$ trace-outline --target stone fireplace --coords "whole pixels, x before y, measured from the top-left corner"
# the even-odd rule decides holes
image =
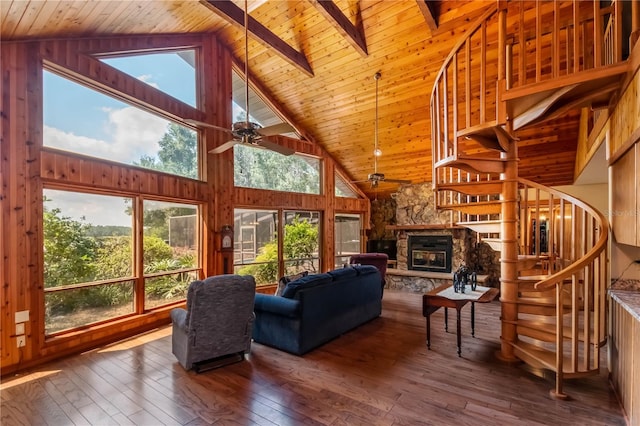
[[[482,285],[499,287],[500,266],[499,261],[500,252],[495,252],[486,244],[477,241],[476,233],[470,229],[453,225],[450,212],[436,211],[431,183],[402,185],[396,193],[392,195],[396,204],[395,224],[386,226],[396,234],[397,258],[396,268],[387,270],[387,287],[418,292],[425,292],[446,283],[451,283],[453,273],[464,264],[477,273],[482,279]]]

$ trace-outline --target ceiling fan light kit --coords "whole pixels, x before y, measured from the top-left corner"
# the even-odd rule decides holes
[[[375,116],[374,139],[374,148],[373,152],[374,168],[373,173],[368,174],[366,181],[356,181],[353,183],[365,182],[369,182],[372,188],[377,188],[380,182],[384,182],[402,184],[408,184],[412,182],[409,180],[391,179],[387,179],[383,173],[378,172],[377,163],[377,158],[382,155],[382,151],[378,146],[378,81],[381,77],[381,72],[377,71],[374,75],[375,83]]]

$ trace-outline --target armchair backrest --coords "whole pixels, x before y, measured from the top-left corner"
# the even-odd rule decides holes
[[[188,334],[194,338],[206,336],[219,332],[213,330],[223,330],[224,335],[241,336],[246,332],[247,319],[252,318],[253,314],[256,284],[253,276],[225,275],[219,275],[192,282],[188,288],[187,297],[187,314],[186,323],[188,330]]]
[[[376,267],[380,272],[382,281],[384,284],[388,261],[388,255],[384,253],[363,253],[359,254],[353,255],[350,258],[350,264],[372,265]]]

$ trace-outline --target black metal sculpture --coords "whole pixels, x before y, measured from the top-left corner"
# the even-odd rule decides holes
[[[470,285],[472,291],[476,291],[477,281],[477,276],[476,272],[472,272],[467,266],[463,264],[453,275],[453,282],[454,292],[459,293],[464,293],[466,285]]]

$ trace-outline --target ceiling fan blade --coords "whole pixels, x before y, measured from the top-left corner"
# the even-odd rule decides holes
[[[231,148],[236,144],[240,142],[239,140],[230,140],[209,151],[210,154],[218,154],[223,152]]]
[[[195,126],[200,127],[206,127],[211,128],[229,133],[232,133],[230,129],[214,125],[204,122],[197,120],[191,119],[187,119],[184,121]]]
[[[256,141],[256,144],[262,147],[273,151],[278,153],[282,155],[288,156],[294,154],[296,151],[287,147],[284,147],[276,143],[272,142],[263,139],[259,139],[261,140]]]
[[[280,123],[271,126],[263,127],[265,128],[260,128],[256,130],[260,135],[267,136],[277,135],[287,133],[295,132],[295,130],[290,124],[286,123]]]

